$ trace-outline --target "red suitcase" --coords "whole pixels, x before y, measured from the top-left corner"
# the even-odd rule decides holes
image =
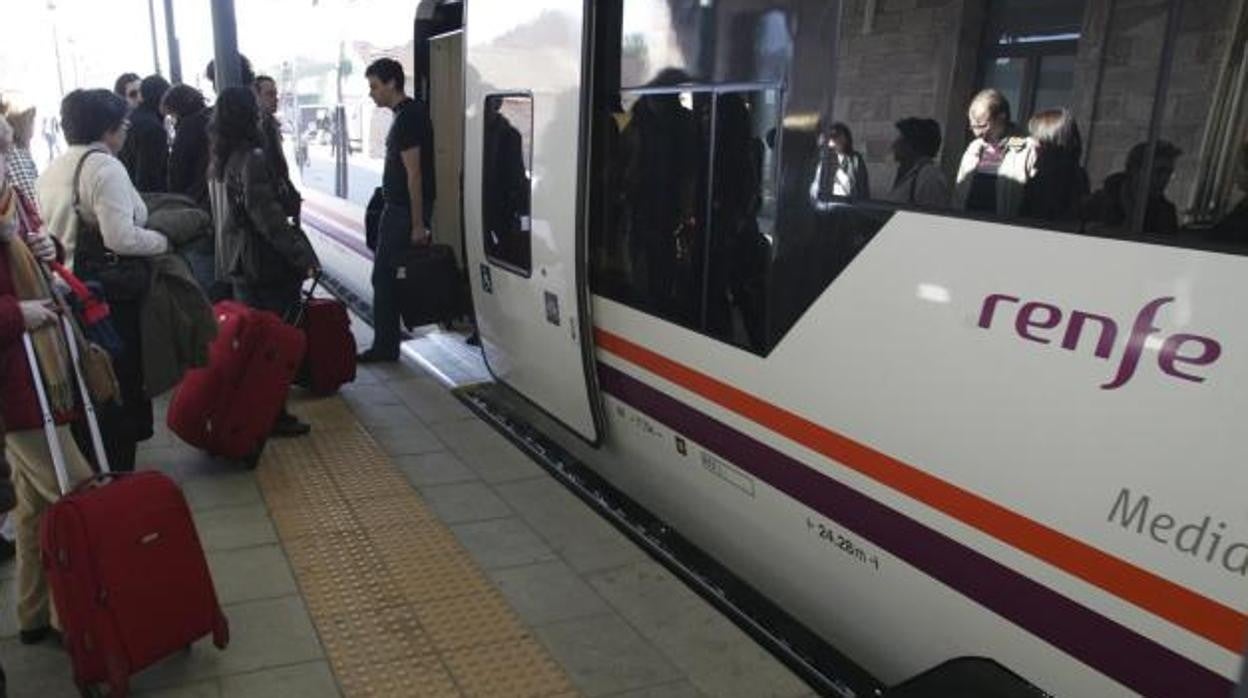
[[[167,426],[183,440],[216,456],[244,460],[254,467],[264,443],[282,409],[305,350],[305,335],[298,329],[286,324],[276,314],[252,309],[235,301],[221,301],[214,306],[220,330],[209,351],[209,366],[187,372],[171,400],[167,416]]]
[[[42,522],[41,559],[78,689],[87,696],[93,684],[107,683],[110,696],[125,697],[131,675],[211,634],[218,649],[228,644],[228,622],[218,603],[211,576],[187,503],[177,485],[161,472],[110,475],[93,406],[81,373],[76,374],[94,447],[102,473],[70,491],[64,457],[28,333],[23,339],[43,414],[45,431],[63,497],[47,509]],[[78,350],[67,318],[61,317],[75,368],[78,364]]]
[[[356,374],[356,359],[357,347],[350,329],[350,321],[345,304],[335,299],[313,297],[319,278],[306,293],[297,313],[294,324],[302,329],[305,335],[307,348],[304,362],[299,374],[299,383],[318,395],[328,395],[334,393],[341,385],[354,381]]]

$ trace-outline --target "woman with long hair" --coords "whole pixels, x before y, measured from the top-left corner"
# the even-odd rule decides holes
[[[836,205],[834,197],[848,199],[870,199],[868,168],[861,153],[855,149],[852,132],[847,125],[841,122],[828,123],[821,122],[817,139],[817,161],[810,189],[810,197],[817,210],[827,210]]]
[[[1039,221],[1076,224],[1079,219],[1082,202],[1090,193],[1089,179],[1081,164],[1082,146],[1080,131],[1072,114],[1065,107],[1039,111],[1029,119],[1028,129],[1036,150],[1035,172],[1025,185],[1020,216]]]
[[[230,87],[222,91],[216,103],[210,129],[211,155],[209,190],[217,229],[217,279],[232,283],[235,299],[257,309],[271,311],[281,316],[298,303],[302,281],[316,274],[319,267],[317,258],[304,232],[287,217],[278,195],[278,183],[266,160],[260,128],[260,114],[254,91],[243,87]],[[272,433],[281,436],[306,434],[311,428],[284,410]]]

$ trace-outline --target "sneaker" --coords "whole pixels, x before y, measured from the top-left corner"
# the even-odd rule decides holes
[[[293,415],[284,412],[277,420],[271,432],[271,436],[278,437],[289,437],[300,436],[308,434],[311,429],[311,425],[301,421]]]
[[[390,363],[397,362],[399,358],[398,353],[379,352],[374,348],[365,351],[357,355],[357,363],[361,364],[384,363]]]

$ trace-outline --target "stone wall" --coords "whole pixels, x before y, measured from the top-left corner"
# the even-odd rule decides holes
[[[862,33],[868,0],[844,0],[840,42],[836,65],[836,96],[832,117],[849,125],[855,136],[856,146],[866,156],[876,197],[884,193],[896,170],[891,155],[891,144],[897,135],[893,124],[902,117],[915,116],[934,118],[943,122],[947,110],[945,85],[958,48],[957,41],[964,1],[960,0],[878,0],[869,33]]]
[[[1079,82],[1081,89],[1094,88],[1092,112],[1079,114],[1085,137],[1087,170],[1095,188],[1106,176],[1123,168],[1131,146],[1146,139],[1153,106],[1167,15],[1165,0],[1118,0],[1099,41],[1083,41],[1080,48],[1081,59],[1089,53],[1101,57],[1100,78],[1086,71]],[[1161,137],[1183,150],[1168,194],[1183,209],[1189,201],[1200,162],[1200,150],[1213,93],[1226,53],[1232,19],[1239,0],[1203,0],[1184,3],[1162,122]]]

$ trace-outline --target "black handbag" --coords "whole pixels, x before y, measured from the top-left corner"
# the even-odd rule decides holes
[[[98,225],[88,223],[83,214],[81,206],[80,185],[81,172],[88,157],[94,153],[104,153],[97,149],[91,149],[84,154],[77,165],[73,180],[73,204],[78,227],[76,248],[74,254],[74,269],[76,274],[85,281],[93,281],[99,284],[106,300],[114,302],[138,301],[144,297],[149,290],[151,278],[150,262],[143,258],[118,255],[106,247]]]
[[[370,199],[366,208],[365,219],[366,244],[369,249],[375,252],[378,245],[379,231],[381,214],[385,204],[382,187],[377,187]]]

